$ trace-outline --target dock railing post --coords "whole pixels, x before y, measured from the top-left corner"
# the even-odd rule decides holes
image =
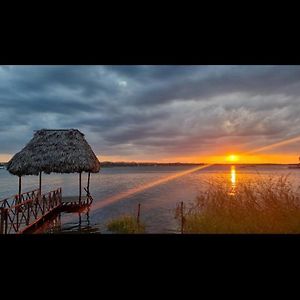
[[[3,234],[4,230],[4,208],[0,208],[0,234]]]
[[[4,209],[4,233],[7,234],[8,228],[8,209],[6,209],[8,208]]]
[[[35,209],[35,219],[39,218],[38,217],[38,210],[39,198],[32,200],[34,201]]]
[[[29,225],[30,221],[30,203],[29,201],[26,205],[27,209],[27,216],[26,225]]]
[[[0,234],[7,234],[7,208],[0,208],[0,219],[1,217],[0,224]]]
[[[79,231],[81,231],[81,225],[82,221],[81,216],[81,212],[78,213],[79,217]]]
[[[60,186],[59,193],[59,202],[61,205],[62,201],[62,189]]]

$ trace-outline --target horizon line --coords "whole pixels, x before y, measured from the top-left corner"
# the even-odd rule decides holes
[[[204,162],[167,162],[147,161],[142,161],[144,162],[138,161],[99,161],[101,165],[101,163],[111,163],[115,164],[119,163],[138,164],[183,164],[202,165],[212,164],[212,163]],[[227,162],[223,162],[225,163],[213,163],[215,165],[298,165],[299,163],[275,163],[269,162],[263,163],[254,163],[248,162],[250,163]],[[0,164],[6,164],[10,161],[5,161],[7,162],[0,162]]]

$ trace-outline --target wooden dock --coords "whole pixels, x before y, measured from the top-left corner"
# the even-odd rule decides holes
[[[78,197],[62,197],[62,188],[57,189],[41,195],[39,190],[35,190],[11,197],[0,201],[0,234],[18,234],[29,233],[36,229],[49,219],[62,212],[82,212],[90,206],[93,200],[93,199],[87,191],[87,196],[82,196],[80,202]]]

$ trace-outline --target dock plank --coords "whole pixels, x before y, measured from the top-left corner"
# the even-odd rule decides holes
[[[79,203],[79,197],[77,196],[65,196],[63,197],[62,198],[62,203],[76,202]],[[82,196],[81,199],[82,202],[88,199],[88,197],[86,196]]]

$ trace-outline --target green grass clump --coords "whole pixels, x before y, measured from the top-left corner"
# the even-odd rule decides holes
[[[128,216],[126,215],[116,219],[112,220],[107,223],[107,229],[112,232],[116,233],[129,234],[140,233],[144,233],[145,231],[145,225],[141,223],[139,225],[137,222],[136,217],[132,216]]]
[[[189,206],[184,207],[183,214],[184,233],[271,233],[300,233],[300,200],[298,192],[293,190],[292,186],[287,180],[287,176],[283,177],[271,177],[258,182],[250,181],[241,183],[237,186],[234,195],[227,185],[221,182],[217,182],[209,183],[209,188],[198,196]],[[182,217],[179,205],[176,209],[175,216],[181,225]]]

